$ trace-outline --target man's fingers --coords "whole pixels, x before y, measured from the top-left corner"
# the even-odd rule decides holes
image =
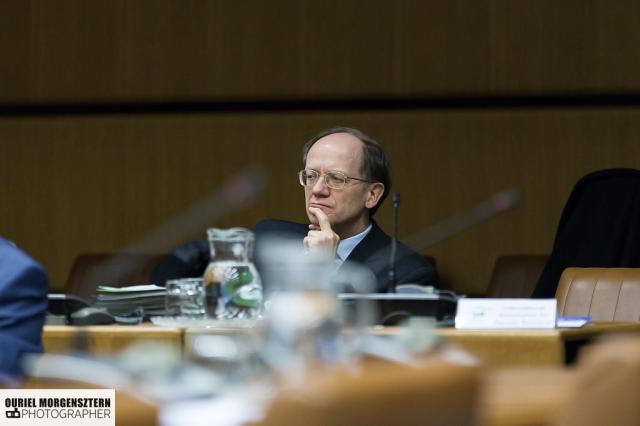
[[[307,235],[304,239],[305,246],[311,250],[321,250],[327,253],[331,256],[335,256],[335,255],[340,238],[331,228],[328,216],[319,208],[312,207],[308,211],[318,220],[318,224],[313,223],[309,225],[309,231]]]
[[[317,208],[310,208],[309,210],[315,215],[318,220],[320,228],[323,231],[333,231],[331,227],[329,219],[327,215],[321,209]]]

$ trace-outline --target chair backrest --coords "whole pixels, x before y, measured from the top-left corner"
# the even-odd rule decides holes
[[[487,292],[487,297],[498,298],[530,298],[541,274],[548,259],[548,255],[520,254],[518,255],[505,255],[498,257],[495,263],[490,283]]]
[[[617,336],[586,348],[580,353],[580,358],[576,369],[577,377],[574,393],[553,426],[596,426],[605,425],[628,426],[638,426],[640,418],[640,336],[635,335]]]
[[[556,295],[558,303],[558,314],[562,316],[590,316],[596,321],[640,321],[640,268],[567,268],[561,276]]]
[[[640,169],[607,169],[588,174],[578,181],[573,189],[560,218],[552,251],[532,296],[550,298],[554,297],[560,277],[566,267],[640,267],[640,190]]]
[[[281,426],[303,424],[313,426],[330,425],[334,426],[369,425],[457,425],[461,426],[476,424],[476,411],[479,379],[476,368],[456,365],[439,360],[432,360],[419,367],[412,367],[393,365],[377,365],[367,367],[358,374],[335,371],[317,372],[298,386],[282,391],[273,402],[260,426],[276,425]]]
[[[164,255],[154,254],[128,253],[85,253],[78,256],[71,267],[66,286],[66,292],[86,298],[91,298],[99,285],[120,286],[149,283],[149,278],[152,270]]]
[[[115,412],[115,425],[153,426],[158,424],[158,406],[151,402],[146,398],[142,398],[130,391],[119,389],[115,389],[115,405],[117,409]],[[36,377],[28,377],[20,386],[24,389],[30,389],[34,390],[45,389],[102,389],[102,387],[88,382],[83,382],[56,378]]]

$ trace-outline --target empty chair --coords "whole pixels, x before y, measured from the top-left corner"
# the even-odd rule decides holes
[[[150,282],[151,271],[164,255],[154,254],[128,253],[85,253],[78,256],[73,263],[67,281],[66,292],[72,294],[86,298],[91,298],[99,285],[121,286],[139,284],[146,284]],[[156,283],[162,285],[165,283]]]
[[[567,268],[562,274],[557,290],[558,314],[562,316],[591,316],[594,321],[640,321],[640,268]]]
[[[640,170],[632,169],[609,169],[590,173],[579,180],[573,190],[561,215],[552,252],[532,296],[550,298],[554,297],[560,276],[566,267],[640,267]]]
[[[574,393],[566,407],[553,426],[596,426],[605,425],[628,426],[638,426],[640,418],[640,335],[629,335],[606,340],[595,345],[585,348],[581,353],[579,362],[576,370],[577,378]]]
[[[498,298],[530,298],[547,261],[549,255],[522,254],[517,255],[504,255],[497,258],[487,292],[487,297]]]
[[[317,371],[300,384],[284,390],[276,397],[267,411],[265,419],[257,424],[261,426],[311,425],[330,425],[335,426],[346,425],[456,425],[460,426],[477,424],[478,371],[472,367],[456,365],[439,360],[430,360],[417,367],[375,364],[366,368],[358,374],[342,371]]]

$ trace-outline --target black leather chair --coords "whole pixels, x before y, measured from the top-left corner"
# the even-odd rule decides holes
[[[561,274],[567,267],[640,267],[640,169],[609,169],[590,173],[578,181],[573,190],[563,211],[558,227],[552,252],[535,289],[533,297],[554,298]]]

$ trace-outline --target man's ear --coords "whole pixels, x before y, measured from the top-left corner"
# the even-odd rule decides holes
[[[385,188],[384,184],[378,182],[371,184],[367,190],[367,197],[365,203],[366,208],[371,209],[376,206],[379,202],[381,198],[384,193]]]

